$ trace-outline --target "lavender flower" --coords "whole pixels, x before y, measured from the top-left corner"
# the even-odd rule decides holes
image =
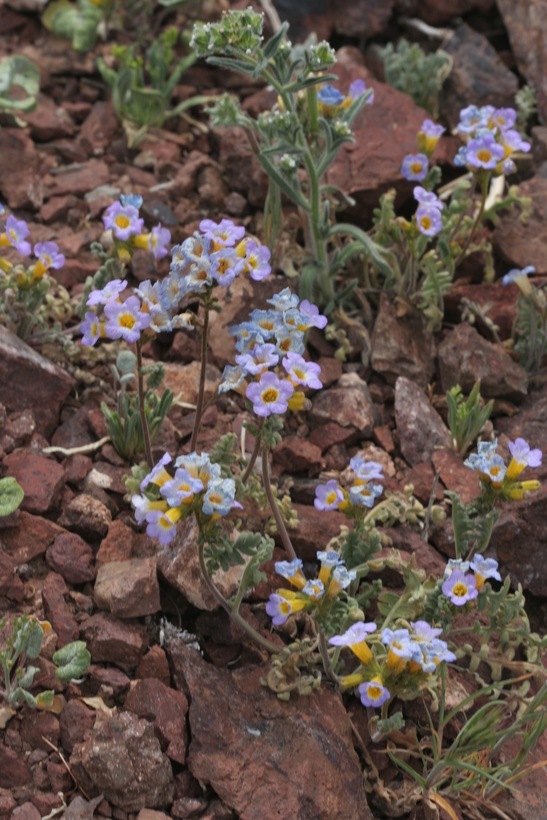
[[[216,251],[222,247],[233,247],[238,241],[242,239],[245,233],[245,227],[237,226],[230,220],[226,219],[222,219],[220,223],[216,223],[212,220],[208,219],[204,219],[200,223],[199,227],[205,238],[211,240]]]
[[[384,686],[380,677],[374,677],[371,681],[365,682],[359,685],[358,689],[361,701],[365,707],[376,708],[380,707],[391,698],[391,692]]]
[[[103,217],[103,222],[106,229],[111,229],[115,237],[120,240],[126,241],[132,236],[143,232],[144,224],[144,220],[139,217],[138,210],[132,205],[123,206],[121,202],[117,201],[110,205]]]
[[[454,570],[450,575],[443,583],[441,588],[444,595],[449,598],[452,603],[457,606],[462,606],[478,597],[478,592],[476,578],[472,575],[466,575],[460,570]]]
[[[344,492],[339,486],[335,479],[330,479],[326,484],[317,486],[315,492],[314,508],[324,511],[338,509],[340,505],[345,499]]]
[[[58,245],[52,241],[47,241],[49,242],[37,243],[34,247],[34,254],[45,269],[61,269],[65,263],[65,256],[61,253],[59,251]]]
[[[440,210],[433,204],[421,203],[418,208],[415,215],[417,228],[423,234],[427,236],[436,236],[442,229],[442,219]]]
[[[536,269],[534,266],[528,266],[523,269],[513,269],[503,276],[502,280],[502,284],[505,286],[510,284],[515,283],[522,277],[527,277],[530,273],[535,273]]]
[[[18,220],[11,214],[7,219],[5,225],[5,233],[10,244],[24,256],[29,256],[31,253],[31,245],[26,239],[30,233],[27,223],[23,220]]]
[[[321,367],[315,363],[306,361],[302,356],[294,352],[289,352],[282,362],[282,364],[286,371],[293,385],[303,385],[315,389],[321,389],[322,383],[319,378]]]
[[[504,150],[502,146],[497,143],[491,132],[480,132],[478,136],[470,140],[467,146],[467,164],[472,168],[493,169],[497,166],[498,162],[504,158]]]
[[[88,306],[99,305],[103,305],[112,300],[116,300],[121,292],[126,288],[128,283],[127,280],[113,279],[105,285],[102,289],[98,289],[91,291],[86,303]]]
[[[249,384],[246,390],[246,395],[249,400],[253,402],[253,410],[255,414],[262,417],[266,417],[273,414],[281,414],[287,411],[289,400],[294,391],[293,385],[287,380],[280,380],[272,371],[261,374],[260,381]]]
[[[401,175],[406,179],[410,181],[422,181],[427,176],[429,165],[428,157],[422,153],[407,155],[403,160],[401,171]]]
[[[135,342],[140,338],[142,331],[148,327],[151,321],[150,314],[141,312],[141,302],[135,295],[128,297],[125,302],[111,301],[105,304],[104,311],[107,321],[105,327],[105,331],[108,337],[113,340],[121,338],[128,342]]]

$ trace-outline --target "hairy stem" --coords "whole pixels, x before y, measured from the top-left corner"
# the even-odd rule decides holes
[[[204,313],[201,342],[201,366],[197,400],[195,421],[190,444],[190,452],[195,451],[198,436],[202,420],[205,389],[207,360],[208,348],[209,312],[209,304],[204,304]]]
[[[271,486],[268,462],[269,449],[263,445],[262,456],[262,474],[264,487],[269,504],[277,526],[278,531],[282,541],[284,548],[291,560],[297,557],[286,527],[280,512],[275,498]]]
[[[138,391],[139,413],[141,422],[145,455],[149,468],[153,468],[153,461],[150,434],[148,423],[145,410],[145,401],[144,378],[142,362],[142,345],[138,339],[135,345],[136,349],[137,365],[137,381]]]

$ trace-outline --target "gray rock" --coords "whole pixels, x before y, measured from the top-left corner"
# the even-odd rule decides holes
[[[430,459],[437,448],[442,447],[451,447],[451,436],[440,416],[431,405],[426,395],[418,385],[408,379],[402,377],[397,380],[395,388],[395,417],[401,450],[405,459],[413,466],[419,463]]]

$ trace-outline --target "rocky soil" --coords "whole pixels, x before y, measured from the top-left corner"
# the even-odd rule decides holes
[[[20,482],[26,495],[18,513],[0,522],[0,613],[32,612],[54,627],[41,659],[41,684],[59,691],[65,704],[60,715],[23,709],[0,732],[0,816],[18,818],[159,818],[361,820],[390,816],[375,785],[372,764],[389,784],[399,778],[370,738],[361,706],[326,686],[309,697],[281,702],[262,684],[268,661],[219,611],[199,577],[192,530],[181,530],[175,546],[162,550],[135,526],[122,479],[129,469],[107,440],[100,403],[111,390],[104,355],[67,365],[55,350],[27,346],[0,326],[0,470]],[[373,321],[366,316],[346,328],[352,348],[344,365],[334,355],[336,348],[317,332],[310,337],[310,354],[322,365],[325,388],[313,398],[310,412],[288,416],[284,440],[274,453],[273,472],[289,489],[300,522],[293,541],[300,557],[311,562],[345,518],[313,509],[314,487],[324,475],[336,476],[357,452],[381,462],[391,491],[413,484],[416,497],[426,505],[433,491],[456,490],[468,501],[478,489],[450,444],[444,390],[457,383],[467,390],[480,377],[483,397],[495,399],[492,424],[502,446],[519,435],[547,452],[547,370],[533,379],[493,340],[486,326],[461,323],[463,298],[487,306],[503,340],[509,337],[517,300],[517,287],[482,283],[480,264],[471,259],[449,295],[444,330],[432,338],[415,315],[399,316],[386,298]],[[161,220],[179,243],[205,218],[229,217],[259,234],[266,181],[237,131],[209,130],[204,115],[178,119],[131,151],[94,65],[98,50],[82,55],[43,30],[38,15],[15,0],[0,8],[0,56],[22,52],[39,66],[42,79],[38,105],[22,127],[0,126],[0,200],[30,224],[33,241],[56,240],[67,260],[57,279],[74,298],[81,294],[85,278],[98,267],[89,247],[102,233],[101,213],[121,193],[141,193],[149,225]],[[380,193],[395,186],[401,207],[411,197],[411,186],[400,175],[401,157],[415,150],[416,131],[427,114],[407,96],[384,84],[370,46],[408,33],[400,18],[416,17],[439,29],[455,65],[441,100],[441,119],[454,125],[460,108],[471,103],[511,106],[522,82],[536,85],[539,111],[532,130],[533,153],[519,174],[523,192],[532,199],[532,215],[524,226],[515,207],[492,231],[498,278],[513,267],[533,266],[547,277],[547,17],[542,0],[353,0],[349,3],[278,3],[281,17],[292,10],[292,29],[303,36],[310,29],[340,45],[338,72],[343,87],[360,76],[375,89],[375,102],[357,124],[355,144],[343,150],[329,177],[358,202],[349,218],[367,229]],[[491,543],[503,571],[525,587],[533,629],[543,630],[547,619],[547,466],[535,473],[546,488],[503,512]],[[147,356],[166,362],[166,384],[178,397],[154,450],[184,453],[192,428],[198,366],[198,339],[182,331],[148,347]],[[211,333],[208,391],[232,356],[234,343],[226,330],[288,282],[279,271],[272,282],[236,284]],[[269,91],[200,64],[185,74],[177,98],[229,89],[240,93],[253,113],[269,105]],[[389,532],[395,546],[437,576],[453,552],[448,526],[432,528],[427,541],[405,525]],[[74,639],[86,640],[93,662],[83,681],[62,686],[52,675],[51,652]],[[225,431],[240,431],[244,412],[235,399],[226,399],[208,409],[197,449],[207,450]],[[502,807],[508,817],[526,820],[543,817],[545,781],[537,770]],[[276,582],[271,564],[268,581],[244,603],[245,617],[270,635],[263,604]],[[458,140],[451,135],[441,139],[439,161],[450,175]],[[135,260],[133,275],[140,281],[154,274],[148,255]],[[420,817],[408,808],[396,816]],[[217,580],[230,591],[230,577]]]

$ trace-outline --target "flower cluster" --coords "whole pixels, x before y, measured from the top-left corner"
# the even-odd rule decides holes
[[[286,288],[267,301],[274,307],[266,310],[253,309],[248,320],[230,329],[230,333],[236,337],[236,365],[225,367],[218,393],[234,390],[244,391],[246,396],[252,402],[254,414],[262,418],[275,414],[282,414],[289,408],[293,410],[303,409],[305,399],[304,388],[319,389],[322,385],[319,378],[320,366],[304,359],[304,333],[312,327],[323,328],[328,320],[321,315],[317,307],[306,300],[300,301],[297,295]]]
[[[377,498],[383,493],[383,488],[377,481],[383,479],[383,468],[379,463],[372,461],[365,461],[361,456],[354,456],[350,462],[350,468],[356,476],[348,489],[342,488],[335,479],[329,480],[324,484],[316,486],[316,496],[314,502],[315,508],[319,510],[340,510],[351,516],[364,508],[372,508]]]
[[[302,611],[310,611],[319,616],[330,607],[334,599],[356,579],[355,571],[347,569],[338,552],[332,551],[318,551],[317,556],[320,563],[320,570],[316,579],[308,580],[304,574],[302,561],[297,558],[290,561],[280,561],[275,563],[275,571],[289,582],[296,589],[279,589],[270,595],[265,611],[270,615],[275,626],[282,626],[292,614]]]
[[[220,465],[211,462],[208,453],[193,453],[178,457],[174,463],[174,468],[171,472],[168,468],[172,460],[167,452],[142,481],[140,487],[142,493],[133,495],[131,499],[137,522],[147,524],[146,532],[151,537],[156,537],[163,546],[171,543],[175,537],[177,523],[193,512],[203,524],[225,516],[234,508],[241,508],[241,504],[235,500],[235,480],[228,478],[222,478]]]
[[[144,232],[144,220],[139,215],[139,210],[142,204],[142,197],[135,195],[121,195],[120,200],[111,204],[103,216],[103,222],[106,229],[111,230],[118,256],[126,261],[130,257],[132,251],[137,248],[149,250],[158,261],[167,255],[171,237],[169,230],[158,224],[149,232]]]
[[[419,152],[415,154],[410,154],[404,157],[401,169],[401,175],[409,181],[423,181],[427,176],[429,169],[429,161],[441,136],[446,129],[429,119],[425,119],[418,133],[418,144]]]
[[[50,269],[61,269],[65,262],[65,257],[59,250],[58,245],[52,241],[36,243],[33,248],[28,240],[30,232],[27,222],[23,220],[18,220],[10,213],[5,222],[4,229],[0,234],[0,248],[13,248],[25,257],[34,256],[35,260],[28,268],[26,272],[18,269],[19,279],[19,284],[30,284],[41,280]],[[11,271],[14,266],[3,258],[0,262],[0,269],[7,273]],[[2,207],[0,215],[5,211]]]
[[[406,627],[393,630],[386,627],[381,631],[380,638],[370,645],[369,636],[377,631],[377,624],[359,622],[352,625],[344,634],[331,637],[328,642],[334,647],[347,647],[360,660],[360,666],[353,672],[340,678],[340,683],[345,688],[358,686],[359,695],[364,706],[376,708],[382,705],[391,698],[393,689],[404,689],[409,681],[401,682],[403,676],[418,681],[425,676],[435,673],[440,663],[453,661],[457,658],[448,648],[447,643],[439,638],[443,629],[433,627],[425,621],[410,622],[410,629]]]
[[[471,561],[455,560],[449,560],[445,571],[445,576],[441,588],[444,595],[456,606],[463,606],[467,603],[476,599],[486,580],[491,578],[501,582],[501,578],[498,568],[498,562],[492,558],[485,558],[481,555],[476,555]],[[470,568],[474,574],[469,573]]]
[[[522,499],[525,493],[535,491],[540,488],[540,483],[536,480],[519,481],[520,476],[526,467],[539,467],[542,462],[542,452],[538,449],[531,449],[528,443],[522,438],[518,438],[513,442],[509,442],[508,446],[511,456],[510,463],[506,465],[502,456],[497,453],[498,442],[496,438],[491,442],[480,442],[477,449],[477,453],[472,454],[464,463],[468,467],[478,473],[483,488],[506,500],[517,500]]]
[[[461,111],[457,130],[466,141],[466,145],[460,148],[455,159],[455,164],[461,167],[465,166],[474,173],[484,170],[491,171],[496,175],[514,173],[516,167],[512,156],[517,152],[528,153],[531,147],[529,142],[525,141],[514,127],[516,120],[516,111],[511,108],[496,108],[490,105],[479,107],[471,105]]]

